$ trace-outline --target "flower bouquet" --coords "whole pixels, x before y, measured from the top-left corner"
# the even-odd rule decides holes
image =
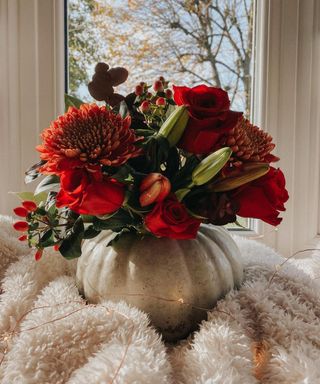
[[[81,255],[84,240],[93,239],[107,231],[112,234],[104,244],[116,249],[122,238],[165,238],[179,241],[195,239],[202,223],[220,226],[237,221],[237,216],[257,218],[275,226],[280,224],[279,211],[285,211],[284,204],[288,198],[283,172],[269,165],[280,159],[271,153],[275,146],[270,135],[252,124],[239,112],[231,111],[227,92],[218,88],[202,85],[191,87],[170,85],[162,76],[151,85],[142,82],[136,86],[134,91],[126,96],[116,93],[114,88],[127,80],[128,72],[123,68],[110,68],[106,63],[98,63],[89,88],[90,93],[100,104],[86,104],[71,96],[66,97],[67,111],[44,130],[41,136],[42,142],[37,148],[41,160],[26,172],[26,182],[45,175],[33,193],[21,193],[22,205],[13,211],[24,220],[15,223],[14,228],[25,233],[19,238],[37,249],[35,259],[40,259],[44,249],[52,246],[68,260]]]

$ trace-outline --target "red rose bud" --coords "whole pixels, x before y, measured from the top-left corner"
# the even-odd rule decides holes
[[[168,88],[165,92],[166,98],[171,99],[173,95],[173,92],[169,89]]]
[[[145,113],[149,111],[150,107],[150,102],[145,100],[145,101],[142,102],[139,108],[142,113]]]
[[[158,80],[153,84],[153,88],[155,92],[161,92],[165,89],[163,89],[163,85],[162,81]]]
[[[35,202],[31,201],[24,201],[22,204],[24,208],[28,210],[30,212],[34,212],[37,208],[37,206]]]
[[[57,244],[53,246],[54,251],[59,251],[59,247],[61,247]]]
[[[143,86],[139,85],[138,84],[135,88],[135,93],[137,96],[141,96],[142,95],[144,91]]]
[[[154,95],[150,92],[147,92],[146,97],[147,99],[151,99],[153,96]]]
[[[16,207],[18,208],[14,208],[14,210],[13,210],[16,215],[22,217],[26,217],[28,214],[28,210],[23,207]]]
[[[28,237],[26,236],[28,235],[23,235],[19,237],[18,240],[21,241],[26,241]]]
[[[13,226],[15,230],[23,232],[27,231],[29,227],[28,223],[23,221],[19,221],[15,223],[14,222]]]
[[[166,104],[166,102],[164,98],[163,97],[159,97],[156,101],[156,105],[161,106],[165,106]]]
[[[145,177],[142,182],[140,186],[140,190],[141,194],[139,200],[142,207],[147,206],[155,202],[159,202],[164,200],[168,195],[170,193],[171,187],[170,181],[164,176],[159,173],[151,173]]]
[[[35,254],[35,260],[38,261],[41,259],[43,253],[43,249],[38,249],[36,253]]]

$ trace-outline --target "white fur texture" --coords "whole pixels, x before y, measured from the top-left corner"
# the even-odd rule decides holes
[[[276,269],[284,260],[271,249],[254,241],[236,237],[245,267],[245,280],[240,290],[230,292],[208,315],[208,320],[202,323],[199,331],[177,344],[165,345],[155,330],[151,327],[145,314],[123,303],[106,302],[96,306],[87,306],[78,293],[74,280],[75,263],[66,261],[55,252],[47,252],[39,262],[34,261],[33,253],[17,240],[17,234],[11,229],[12,219],[1,216],[0,221],[0,275],[2,279],[0,299],[0,360],[2,353],[3,360],[0,366],[0,382],[4,384],[101,384],[105,383],[188,384],[239,384],[268,383],[281,384],[320,383],[320,309],[319,286],[311,280],[320,275],[320,266],[315,256],[310,259],[289,260],[276,274]]]

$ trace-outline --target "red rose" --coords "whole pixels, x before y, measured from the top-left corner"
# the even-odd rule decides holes
[[[231,192],[230,196],[234,203],[239,204],[239,210],[237,213],[239,216],[257,218],[275,226],[279,224],[283,219],[278,217],[281,211],[285,211],[284,203],[288,200],[289,196],[287,191],[285,188],[285,178],[281,170],[271,167],[268,173],[260,178],[253,181]]]
[[[192,88],[173,86],[174,90],[174,99],[177,105],[187,105],[189,111],[190,117],[186,128],[178,146],[186,150],[191,153],[202,154],[206,154],[212,152],[215,145],[222,135],[229,131],[235,126],[242,114],[239,112],[230,111],[230,103],[227,92],[219,88],[211,87],[204,85],[200,85]]]
[[[200,225],[200,221],[190,216],[183,204],[178,201],[175,195],[171,195],[163,201],[157,203],[153,209],[145,218],[145,225],[153,234],[159,237],[166,237],[176,239],[192,239],[196,237]]]
[[[89,172],[84,169],[76,169],[63,172],[60,179],[61,187],[56,199],[56,203],[57,207],[61,207],[66,206],[75,212],[81,214],[100,215],[112,213],[118,210],[121,206],[124,200],[124,186],[116,181],[109,178],[105,178],[99,170],[93,172]]]

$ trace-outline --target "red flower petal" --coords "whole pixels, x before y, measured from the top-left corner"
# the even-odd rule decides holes
[[[32,212],[36,210],[37,208],[37,206],[35,202],[31,201],[24,201],[22,204],[24,208],[28,210],[30,212]]]
[[[26,208],[22,207],[15,207],[17,208],[13,208],[15,209],[13,210],[16,215],[22,217],[26,217],[28,214],[28,210]]]
[[[29,227],[28,223],[23,221],[19,221],[15,223],[14,222],[13,226],[15,230],[23,232],[27,231]]]
[[[35,254],[35,260],[38,261],[41,259],[43,253],[43,249],[38,249],[36,253]]]

